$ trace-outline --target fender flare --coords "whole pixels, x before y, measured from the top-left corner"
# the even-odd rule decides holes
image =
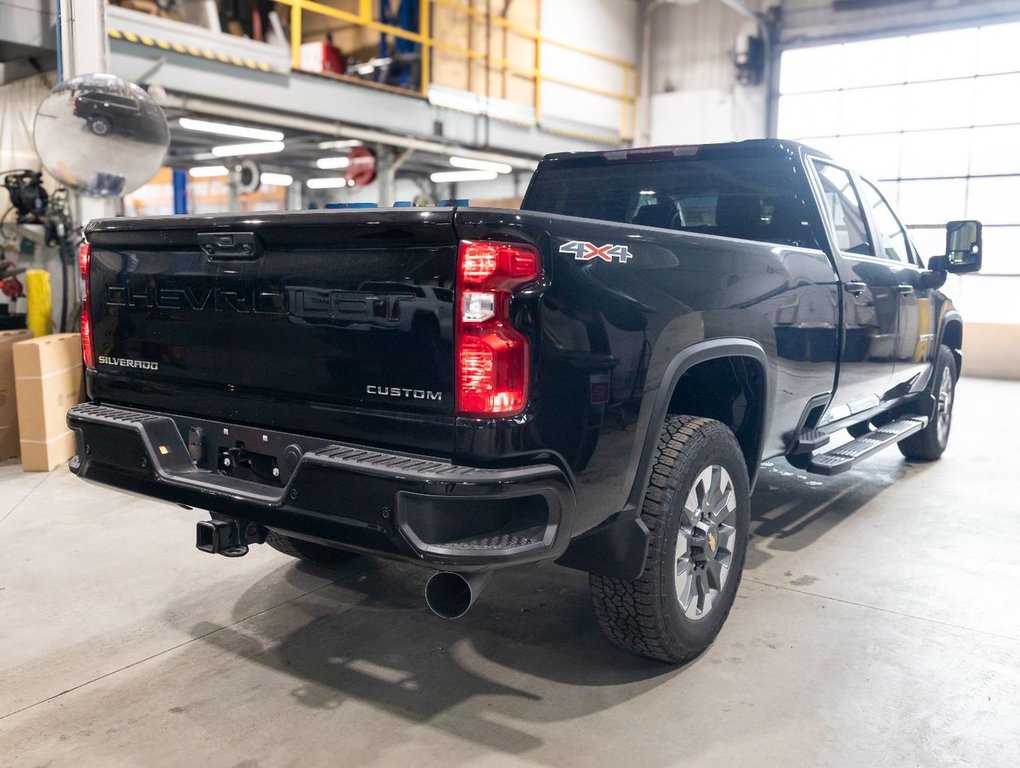
[[[675,387],[684,374],[696,365],[715,359],[738,357],[751,358],[759,364],[764,374],[764,389],[762,425],[753,456],[753,471],[749,479],[752,490],[771,418],[771,400],[774,389],[768,357],[760,344],[747,338],[719,338],[696,343],[676,355],[667,366],[660,382],[646,423],[638,427],[641,448],[633,472],[633,483],[623,510],[572,542],[567,551],[557,562],[562,565],[588,571],[593,574],[628,579],[637,578],[643,570],[647,553],[649,532],[639,514],[651,473],[656,439],[665,420]]]
[[[772,415],[773,376],[765,350],[758,342],[745,338],[719,338],[696,343],[680,352],[667,366],[659,385],[648,421],[644,426],[641,442],[642,448],[634,476],[633,484],[627,499],[627,509],[640,510],[650,476],[655,444],[654,440],[664,423],[672,396],[678,382],[685,373],[696,365],[715,359],[734,357],[747,357],[756,361],[763,371],[765,391],[763,401],[762,425],[749,470],[749,483],[752,490],[763,451],[764,440]]]

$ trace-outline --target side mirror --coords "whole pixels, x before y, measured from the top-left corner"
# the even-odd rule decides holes
[[[982,226],[979,221],[967,220],[949,222],[946,226],[947,238],[946,243],[945,270],[952,273],[968,273],[980,270],[982,261]]]

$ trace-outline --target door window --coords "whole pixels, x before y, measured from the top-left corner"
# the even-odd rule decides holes
[[[871,210],[876,229],[876,238],[877,242],[876,255],[880,257],[905,263],[912,263],[907,237],[904,230],[889,205],[874,186],[866,180],[862,180],[861,195],[866,206]]]
[[[814,161],[822,191],[822,207],[835,235],[837,248],[842,252],[860,255],[875,256],[868,233],[860,201],[849,173],[843,169],[820,161]]]

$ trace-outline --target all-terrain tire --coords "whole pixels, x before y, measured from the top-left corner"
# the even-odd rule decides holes
[[[333,568],[357,556],[354,552],[318,544],[271,531],[267,536],[266,543],[273,548],[282,553],[322,568]]]
[[[899,442],[898,447],[902,455],[909,460],[930,461],[939,459],[947,447],[951,425],[957,375],[956,360],[951,350],[946,345],[940,345],[936,358],[934,372],[922,399],[924,403],[934,403],[933,412],[929,413],[929,422],[924,429]]]
[[[106,136],[112,131],[112,123],[108,118],[102,117],[97,117],[90,121],[88,125],[92,132],[93,133],[98,136]]]
[[[719,421],[693,416],[669,416],[659,434],[651,477],[641,514],[650,532],[650,545],[644,571],[637,579],[629,580],[593,575],[589,576],[593,604],[602,631],[615,645],[637,654],[670,663],[684,662],[702,653],[717,636],[733,604],[745,560],[750,513],[749,485],[745,459],[732,432]],[[679,585],[694,559],[693,537],[704,543],[710,539],[690,523],[706,515],[698,525],[706,525],[709,510],[723,507],[728,525],[716,528],[718,546],[698,548],[700,558],[709,552],[728,561],[725,575],[710,607],[706,604],[702,615],[690,617],[692,601],[695,613],[702,608],[703,592],[699,586],[693,596]],[[684,608],[679,590],[684,590],[689,605]],[[714,490],[716,477],[722,478],[718,492]],[[711,489],[704,481],[710,474],[712,481]],[[692,499],[698,504],[692,514]],[[680,554],[686,545],[688,557]]]

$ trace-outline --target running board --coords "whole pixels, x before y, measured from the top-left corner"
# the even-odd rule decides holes
[[[892,422],[874,430],[865,435],[826,453],[813,456],[806,468],[808,472],[824,475],[834,475],[848,471],[858,462],[889,446],[894,444],[924,429],[928,422],[928,416],[911,416]]]

